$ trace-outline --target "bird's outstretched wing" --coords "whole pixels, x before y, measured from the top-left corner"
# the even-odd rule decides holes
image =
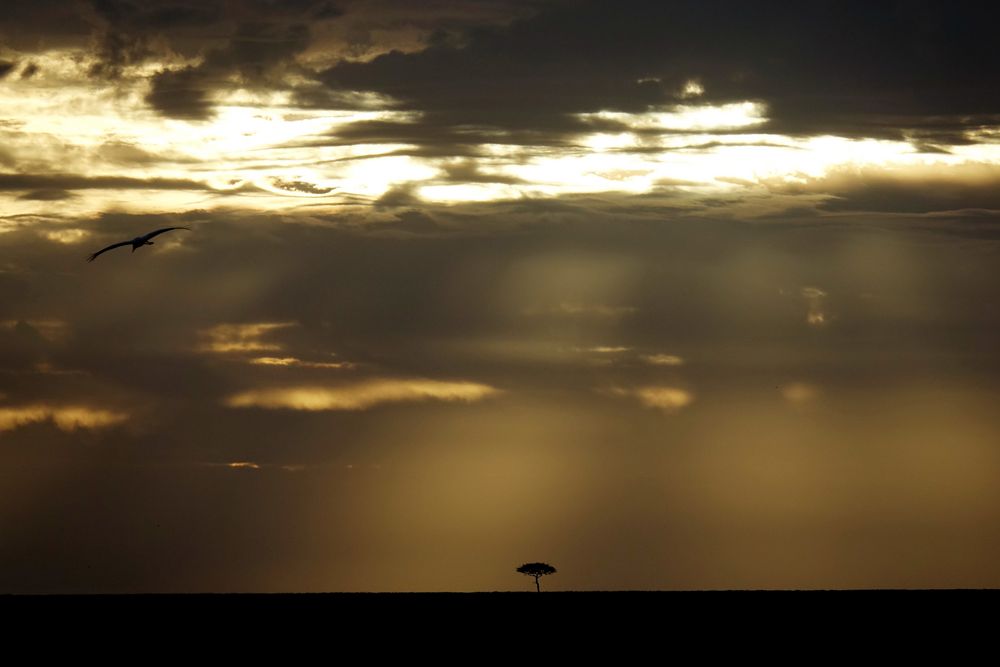
[[[168,227],[159,229],[154,231],[147,234],[142,237],[144,240],[148,240],[160,234],[173,230],[182,229],[186,230],[190,230],[190,228],[181,226],[177,226],[175,227]]]
[[[98,256],[105,252],[121,246],[131,245],[131,241],[124,241],[122,242],[116,243],[108,246],[92,254],[88,257],[87,261],[90,262],[94,261]]]

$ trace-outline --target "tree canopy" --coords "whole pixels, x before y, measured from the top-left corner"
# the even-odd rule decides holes
[[[557,572],[556,568],[546,563],[538,562],[533,563],[527,563],[523,564],[517,568],[517,572],[530,576],[542,576],[552,574]]]
[[[524,563],[515,570],[518,572],[535,578],[536,591],[540,593],[539,577],[556,573],[556,568],[546,563],[540,562]]]

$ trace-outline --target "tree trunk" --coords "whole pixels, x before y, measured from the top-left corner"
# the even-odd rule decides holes
[[[535,575],[536,591],[536,592],[540,592],[540,590],[539,579],[540,575]]]

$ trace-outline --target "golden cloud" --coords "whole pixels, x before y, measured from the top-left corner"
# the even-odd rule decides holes
[[[45,238],[51,241],[66,244],[72,244],[77,243],[89,236],[88,232],[84,230],[73,228],[64,229],[51,230],[44,233]]]
[[[129,416],[124,413],[81,406],[54,406],[42,404],[0,408],[0,432],[11,430],[34,423],[52,421],[60,430],[69,431],[104,428],[118,424],[126,420]]]
[[[277,463],[259,462],[247,460],[235,460],[237,461],[219,462],[199,462],[194,464],[195,466],[208,468],[234,470],[238,471],[279,470],[285,472],[300,472],[306,470],[307,465],[298,463]]]
[[[613,387],[601,392],[612,396],[636,398],[644,407],[659,409],[669,413],[676,412],[692,403],[694,399],[693,394],[681,388],[657,385],[646,386],[631,388]]]
[[[717,105],[677,105],[668,109],[635,113],[605,111],[577,114],[583,121],[610,121],[619,123],[633,130],[721,130],[743,128],[767,123],[766,110],[761,103],[749,101]],[[682,92],[689,97],[696,97],[704,93],[704,88],[697,82],[689,81]]]
[[[231,396],[224,401],[227,406],[237,408],[256,407],[270,409],[286,409],[312,411],[353,410],[364,410],[383,403],[412,402],[431,400],[454,402],[473,402],[499,394],[500,390],[487,385],[470,382],[453,382],[424,379],[375,379],[347,385],[332,387],[300,386],[252,390]]]
[[[218,353],[251,352],[260,352],[275,351],[283,349],[282,345],[277,343],[263,340],[265,336],[275,331],[295,326],[295,322],[262,322],[242,324],[222,324],[200,331],[203,341],[198,349],[203,352]]]
[[[678,366],[683,364],[684,360],[680,356],[658,353],[656,354],[651,354],[641,355],[640,359],[647,364],[661,366]]]
[[[250,364],[256,365],[290,367],[316,368],[321,369],[347,369],[354,368],[355,364],[348,362],[321,362],[307,361],[292,357],[277,357],[263,356],[250,359]]]

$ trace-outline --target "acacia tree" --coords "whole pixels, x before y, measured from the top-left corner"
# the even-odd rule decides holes
[[[517,572],[534,578],[536,586],[536,592],[540,592],[539,578],[546,575],[552,574],[557,572],[556,568],[546,563],[538,562],[533,563],[527,563],[523,564],[516,569]]]

